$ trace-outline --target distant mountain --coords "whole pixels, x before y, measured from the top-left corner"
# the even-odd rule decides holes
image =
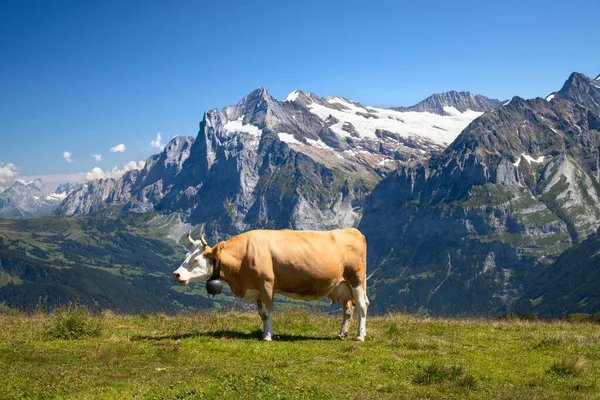
[[[203,224],[209,235],[223,237],[253,228],[277,228],[322,229],[356,225],[361,217],[363,200],[381,178],[405,163],[422,159],[439,152],[482,112],[466,110],[442,116],[429,113],[403,112],[366,106],[340,97],[332,96],[325,98],[295,90],[283,101],[276,100],[264,88],[258,88],[235,105],[205,112],[197,138],[179,137],[172,140],[162,153],[149,158],[144,169],[127,173],[120,179],[107,179],[90,182],[69,196],[56,211],[58,215],[73,216],[120,212],[126,210],[142,212],[152,209],[165,213],[178,212],[188,223]]]
[[[44,184],[39,178],[29,183],[17,181],[0,194],[0,218],[13,218],[30,217],[46,215],[52,213],[58,206],[60,202],[66,198],[69,193],[81,186],[70,183],[60,185],[55,192],[48,192]]]
[[[394,107],[393,110],[402,111],[428,112],[440,115],[452,115],[458,112],[463,113],[469,111],[483,112],[503,105],[501,101],[495,99],[491,99],[481,95],[475,95],[469,92],[464,92],[450,91],[445,93],[435,94],[420,102],[415,105],[408,107]]]
[[[420,163],[403,166],[380,182],[365,202],[365,210],[359,228],[367,236],[369,260],[374,290],[371,300],[379,310],[404,309],[441,314],[500,314],[508,311],[525,292],[529,276],[554,261],[568,248],[596,232],[600,224],[600,85],[581,74],[573,73],[554,97],[526,100],[516,97],[507,104],[489,111],[470,124],[444,152]]]

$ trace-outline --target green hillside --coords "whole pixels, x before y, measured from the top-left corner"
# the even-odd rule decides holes
[[[77,218],[45,217],[22,219],[0,219],[0,305],[10,308],[29,310],[37,308],[52,309],[65,304],[79,304],[95,309],[130,313],[151,312],[175,313],[184,310],[194,311],[199,309],[224,307],[245,309],[249,306],[241,300],[232,296],[227,285],[222,295],[213,297],[208,295],[203,284],[178,285],[172,281],[171,273],[184,261],[188,245],[176,243],[170,230],[174,223],[175,216],[160,215],[153,212],[145,214],[124,214]],[[309,309],[327,309],[331,303],[326,301],[308,303],[277,296],[280,305],[292,304]]]
[[[334,339],[342,317],[304,312],[277,312],[274,320],[275,340],[267,343],[259,341],[261,324],[258,314],[234,312],[220,313],[215,311],[169,317],[163,314],[121,316],[109,312],[91,317],[83,309],[72,309],[59,314],[16,314],[0,315],[0,398],[41,399],[352,399],[442,398],[447,399],[600,399],[600,337],[597,324],[579,323],[477,319],[473,320],[425,319],[402,315],[369,318],[367,342],[362,343]]]
[[[171,281],[171,272],[184,260],[185,248],[166,238],[166,233],[160,217],[153,213],[145,214],[122,214],[117,217],[89,217],[77,219],[58,217],[46,217],[23,219],[0,219],[0,302],[16,308],[52,307],[68,303],[80,303],[90,307],[128,312],[158,311],[172,312],[189,307],[200,308],[219,306],[220,302],[228,301],[225,296],[213,299],[206,295],[202,286],[181,287]]]

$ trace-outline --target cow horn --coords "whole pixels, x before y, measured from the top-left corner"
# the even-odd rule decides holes
[[[192,246],[199,246],[201,244],[203,245],[202,241],[197,241],[192,239],[191,234],[191,230],[189,230],[187,236],[187,238],[189,242]]]
[[[209,247],[207,241],[206,243],[205,235],[203,232],[200,239],[200,241],[203,247]]]

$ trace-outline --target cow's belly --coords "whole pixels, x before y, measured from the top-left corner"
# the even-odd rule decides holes
[[[310,301],[319,299],[326,296],[309,293],[306,294],[300,293],[287,292],[276,290],[276,293],[284,296],[299,300]]]
[[[339,301],[343,302],[352,299],[352,293],[348,284],[344,281],[334,281],[327,284],[315,285],[304,285],[293,288],[278,288],[274,291],[278,294],[295,299],[307,301],[317,300],[321,298],[327,297],[334,301]]]

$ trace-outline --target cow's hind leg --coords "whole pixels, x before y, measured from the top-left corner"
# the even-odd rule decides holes
[[[352,316],[353,314],[354,308],[351,300],[344,302],[343,307],[343,319],[340,333],[337,337],[340,339],[345,339],[348,334]]]
[[[366,334],[366,321],[368,301],[366,295],[366,290],[360,285],[352,288],[353,298],[354,296],[354,302],[357,309],[358,317],[358,330],[356,340],[359,341],[364,341]]]

